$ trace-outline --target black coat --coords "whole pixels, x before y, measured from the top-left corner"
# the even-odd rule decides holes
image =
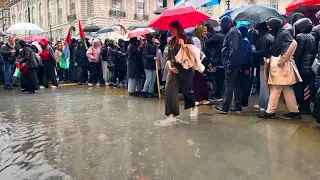
[[[299,71],[300,75],[305,76],[315,75],[314,74],[311,68],[317,53],[316,47],[316,43],[314,37],[310,34],[312,27],[312,22],[308,19],[306,18],[298,20],[295,24],[295,33],[298,34],[294,37],[297,42],[297,48],[294,55],[294,59]]]
[[[144,45],[143,50],[142,59],[144,67],[144,69],[155,70],[156,70],[156,63],[154,59],[155,56],[156,58],[156,47],[152,42],[148,42]]]
[[[19,48],[18,50],[17,46],[13,47],[13,48],[8,45],[8,43],[4,44],[1,48],[1,53],[3,57],[3,59],[5,63],[14,64],[19,54]],[[11,53],[12,50],[16,50],[16,53],[14,54]]]
[[[26,63],[27,61],[28,65],[28,68],[36,68],[38,67],[38,63],[36,59],[35,54],[29,45],[26,45],[23,49],[21,53],[21,60],[20,64]]]
[[[108,61],[108,48],[106,47],[102,47],[101,50],[100,54],[102,62],[103,61]]]
[[[318,25],[314,27],[313,28],[311,32],[311,33],[315,39],[317,46],[320,40],[320,25]]]
[[[127,60],[126,57],[127,56],[123,56],[123,55],[119,57],[119,65],[123,66],[124,65],[125,65]],[[119,52],[124,53],[126,52],[125,47],[119,47],[118,50]]]
[[[253,65],[255,67],[256,67],[263,64],[264,62],[264,58],[270,58],[271,51],[271,47],[273,43],[274,39],[274,38],[270,33],[266,32],[266,33],[261,34],[259,38],[257,40],[255,46],[256,50],[252,51],[252,56],[254,60]]]
[[[119,59],[122,55],[122,53],[115,48],[110,48],[112,47],[108,48],[107,54],[108,56],[108,61],[107,61],[109,66],[114,65],[119,65]]]
[[[133,45],[129,45],[128,48],[127,53],[128,57],[127,66],[127,74],[128,78],[139,78],[141,74],[142,66],[142,59],[141,61],[142,54],[138,49],[138,47]]]
[[[79,67],[84,67],[88,65],[88,59],[86,53],[86,48],[83,46],[81,49],[78,45],[75,49],[74,47],[73,55],[73,59],[74,63],[77,63]]]
[[[209,61],[211,60],[210,64],[215,62],[215,60],[219,60],[220,61],[221,57],[221,52],[223,44],[225,38],[225,34],[224,34],[221,32],[214,34],[211,38],[207,39],[206,44],[208,53],[207,51],[206,56],[209,54],[212,53],[211,55],[212,57],[209,56]],[[216,62],[218,66],[223,64],[220,62]]]

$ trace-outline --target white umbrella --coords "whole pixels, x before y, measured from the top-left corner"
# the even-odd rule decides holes
[[[12,34],[16,34],[25,33],[27,32],[29,34],[36,34],[43,33],[43,31],[39,26],[35,25],[36,24],[21,22],[23,23],[17,23],[11,26],[6,32]]]

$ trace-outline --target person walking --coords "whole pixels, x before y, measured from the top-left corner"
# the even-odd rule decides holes
[[[255,44],[255,50],[252,51],[252,56],[254,61],[253,63],[260,67],[260,72],[256,72],[260,74],[260,85],[259,100],[259,104],[253,106],[255,107],[253,108],[260,109],[260,111],[266,111],[268,104],[270,94],[269,87],[267,83],[267,79],[266,79],[264,74],[265,68],[264,70],[265,59],[269,59],[270,57],[271,49],[272,43],[273,45],[274,37],[269,33],[269,29],[267,28],[267,24],[268,23],[264,22],[257,25],[259,36]]]
[[[86,54],[88,58],[91,71],[90,78],[89,76],[88,82],[88,86],[92,87],[94,85],[101,85],[97,82],[100,81],[100,69],[101,71],[100,62],[100,49],[98,48],[100,45],[100,41],[96,39],[92,41],[92,46],[87,50]]]
[[[148,34],[147,37],[147,41],[143,48],[142,54],[142,58],[146,79],[143,90],[144,96],[144,97],[148,98],[152,98],[154,95],[154,87],[156,79],[156,63],[155,61],[157,60],[156,55],[156,46],[154,45],[155,37],[153,34]]]
[[[284,29],[282,20],[278,18],[271,18],[267,23],[269,29],[271,34],[275,36],[274,42],[271,48],[270,67],[269,73],[267,76],[270,89],[270,95],[267,112],[263,112],[258,115],[259,118],[264,118],[271,119],[275,118],[275,112],[278,106],[278,104],[281,93],[283,93],[286,103],[290,113],[284,114],[284,118],[289,119],[301,119],[294,91],[293,90],[292,85],[302,81],[302,80],[293,59],[297,46],[297,42],[294,40],[289,31]]]
[[[77,77],[78,85],[80,85],[85,84],[86,80],[86,76],[88,72],[87,68],[89,63],[88,60],[88,58],[86,54],[86,49],[82,41],[80,40],[78,40],[77,45],[74,50],[73,53],[73,58],[74,66],[78,67],[77,68]]]
[[[42,80],[43,80],[42,84],[45,88],[49,88],[49,82],[51,79],[52,84],[52,88],[56,88],[58,85],[56,71],[56,64],[57,66],[56,60],[52,49],[49,44],[48,46],[48,41],[45,39],[41,39],[39,43],[41,47],[42,51],[39,55],[41,58],[43,64],[42,73]]]
[[[247,59],[239,57],[245,57],[245,50],[242,38],[242,34],[240,32],[237,27],[233,27],[233,22],[232,22],[231,18],[226,16],[221,19],[221,24],[226,24],[227,27],[232,27],[228,33],[226,34],[221,53],[222,58],[222,62],[225,68],[225,88],[224,99],[223,103],[221,107],[215,106],[213,107],[218,113],[227,114],[229,111],[232,100],[234,93],[234,101],[235,107],[233,111],[242,112],[242,97],[240,85],[241,83],[239,74],[241,69],[243,65],[247,63]]]
[[[130,96],[139,96],[141,92],[141,73],[142,59],[141,61],[142,52],[139,50],[138,45],[138,39],[136,38],[131,38],[130,40],[130,44],[128,47],[127,53],[128,57],[127,67],[128,87],[128,92]]]
[[[22,80],[22,85],[24,89],[24,92],[26,92],[30,94],[34,94],[36,89],[37,90],[38,90],[37,75],[37,70],[38,64],[36,59],[35,54],[32,49],[30,45],[26,44],[26,42],[22,40],[21,40],[18,42],[22,49],[21,55],[21,59],[19,63],[21,66],[21,73],[23,81]]]
[[[187,109],[191,109],[190,117],[191,116],[193,117],[198,115],[198,110],[195,104],[195,96],[192,90],[195,70],[194,66],[188,69],[183,68],[182,64],[177,62],[176,57],[181,48],[185,51],[187,47],[186,44],[193,44],[192,38],[188,38],[181,24],[177,21],[174,21],[169,24],[171,36],[169,39],[168,47],[168,51],[167,64],[170,70],[167,77],[165,91],[165,115],[167,116],[166,120],[159,122],[159,126],[165,126],[177,122],[176,116],[180,115],[179,104],[179,92],[181,88],[185,103],[184,108]]]
[[[15,44],[15,40],[13,37],[9,37],[8,42],[1,47],[1,54],[3,58],[4,62],[4,89],[9,90],[13,88],[11,86],[12,82],[12,78],[13,74],[12,69],[13,71],[13,65],[16,61],[17,55],[19,52],[20,51],[17,51]]]
[[[314,74],[311,68],[312,64],[316,57],[317,51],[315,38],[311,35],[312,25],[312,21],[308,18],[304,18],[297,21],[294,25],[295,39],[297,43],[297,48],[294,55],[294,60],[297,66],[303,81],[298,83],[294,85],[294,89],[297,100],[298,105],[299,103],[299,108],[300,114],[311,114],[310,104],[311,98],[311,90],[310,86],[311,84],[311,80],[314,79]]]

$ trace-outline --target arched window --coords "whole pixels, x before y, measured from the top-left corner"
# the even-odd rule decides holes
[[[43,27],[43,14],[42,3],[40,3],[39,6],[39,24],[42,29]]]
[[[89,17],[91,17],[93,13],[93,0],[87,0],[87,13]]]
[[[49,27],[52,23],[52,0],[48,0],[48,25]]]
[[[58,13],[57,11],[58,17],[58,24],[61,24],[62,22],[62,0],[57,0],[57,4],[58,10],[57,9]]]

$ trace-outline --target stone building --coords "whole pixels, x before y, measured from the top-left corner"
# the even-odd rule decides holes
[[[7,8],[6,5],[1,5],[0,8],[0,30],[4,32],[11,26],[10,17],[10,9]],[[1,37],[2,40],[4,40],[4,37]]]
[[[162,0],[8,0],[7,3],[10,10],[11,18],[11,24],[19,22],[29,22],[28,11],[28,7],[30,10],[30,22],[39,25],[44,31],[43,36],[51,37],[50,31],[52,33],[52,37],[56,38],[58,37],[65,37],[69,27],[73,26],[77,28],[77,20],[80,19],[84,27],[87,24],[93,24],[100,25],[104,27],[109,27],[116,24],[120,24],[127,28],[131,25],[138,24],[146,24],[155,16],[153,13],[158,7],[162,6]],[[173,6],[173,2],[168,0],[169,5]]]

